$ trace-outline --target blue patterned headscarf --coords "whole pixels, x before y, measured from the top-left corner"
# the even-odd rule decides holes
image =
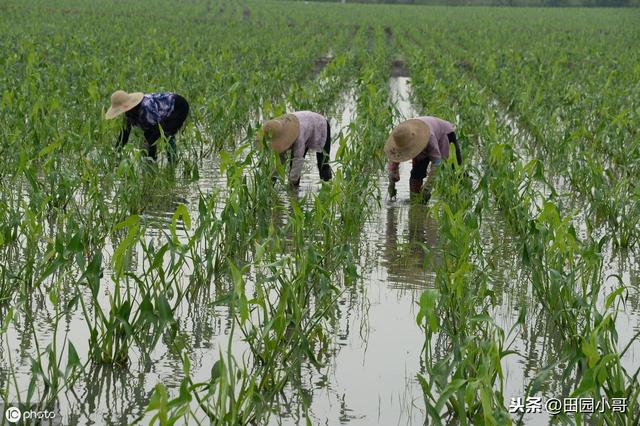
[[[139,117],[142,127],[150,127],[156,125],[168,117],[173,112],[175,101],[175,95],[172,93],[152,93],[150,94],[145,94],[140,106],[140,113]]]

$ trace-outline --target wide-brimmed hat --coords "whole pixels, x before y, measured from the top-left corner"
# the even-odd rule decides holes
[[[262,128],[264,135],[271,138],[270,148],[277,153],[281,153],[287,150],[296,140],[299,134],[299,119],[293,114],[286,114],[284,115],[264,122]]]
[[[130,93],[130,94],[122,90],[116,90],[111,96],[111,105],[105,115],[105,119],[112,119],[125,112],[128,111],[138,105],[144,97],[144,93],[140,92]]]
[[[411,159],[417,156],[421,151],[425,149],[429,141],[431,130],[427,123],[418,119],[410,119],[401,123],[393,129],[387,142],[384,147],[385,154],[390,161],[397,162],[403,162]]]

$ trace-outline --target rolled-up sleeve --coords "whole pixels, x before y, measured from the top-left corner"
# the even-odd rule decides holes
[[[294,143],[292,150],[292,155],[291,168],[289,174],[289,181],[292,183],[296,183],[300,180],[304,164],[304,156],[306,147],[303,139],[299,137]]]

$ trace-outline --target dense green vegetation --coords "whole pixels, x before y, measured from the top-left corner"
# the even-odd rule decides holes
[[[627,398],[627,412],[556,415],[556,422],[630,425],[640,417],[637,355],[638,255],[640,248],[640,52],[639,11],[626,10],[405,7],[229,0],[171,2],[9,0],[0,5],[0,67],[0,189],[0,400],[62,409],[68,423],[245,424],[323,422],[323,413],[314,412],[304,374],[312,370],[320,390],[337,353],[338,320],[350,312],[343,299],[365,301],[371,261],[382,255],[364,226],[388,205],[382,146],[400,114],[390,92],[389,79],[395,67],[411,75],[412,102],[419,111],[453,121],[463,142],[464,168],[439,170],[431,208],[417,211],[437,223],[437,248],[425,248],[435,260],[424,265],[436,278],[419,289],[414,316],[425,340],[419,370],[408,372],[421,389],[420,416],[433,423],[516,424],[536,420],[528,413],[509,413],[505,364],[518,357],[538,364],[523,381],[520,396]],[[285,171],[254,137],[261,118],[303,108],[338,117],[346,99],[355,112],[345,127],[334,132],[335,178],[298,194],[286,189]],[[188,124],[180,138],[178,167],[144,162],[140,144],[131,143],[120,153],[114,147],[120,123],[103,120],[111,91],[176,91],[193,105]],[[513,341],[526,341],[540,322],[546,341],[541,354],[522,354]],[[496,312],[508,305],[512,322],[498,319]],[[127,395],[125,382],[134,382],[139,394]],[[162,362],[171,374],[154,370]],[[281,179],[270,184],[274,167]],[[373,411],[361,422],[376,422]]]
[[[521,7],[636,7],[640,6],[640,1],[636,0],[311,0],[321,2],[348,3],[391,4],[392,5],[431,5],[454,6],[498,6]],[[292,1],[305,1],[303,0],[289,0]]]

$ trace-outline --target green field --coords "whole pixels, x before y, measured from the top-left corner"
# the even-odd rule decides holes
[[[57,410],[64,424],[457,424],[464,425],[555,424],[633,425],[640,419],[640,57],[640,9],[552,9],[366,5],[246,0],[173,1],[3,0],[0,11],[0,404]],[[439,167],[432,199],[427,206],[409,203],[408,164],[402,165],[397,201],[389,200],[383,147],[393,126],[415,115],[435,115],[454,122],[465,160],[463,168]],[[157,165],[145,161],[140,132],[120,152],[115,146],[122,121],[103,119],[115,89],[146,92],[173,91],[189,100],[192,112],[178,141],[177,167],[167,164],[163,140]],[[309,157],[299,191],[288,188],[284,168],[254,141],[262,119],[306,108],[331,117],[333,181],[321,182]],[[540,397],[544,408],[552,397],[565,404],[558,414],[514,409],[514,400]],[[570,409],[571,399],[601,403],[593,408]]]

